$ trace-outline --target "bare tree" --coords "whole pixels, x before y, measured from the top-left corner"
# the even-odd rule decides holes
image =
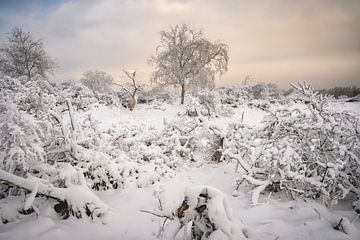
[[[127,88],[120,84],[116,83],[113,84],[116,85],[117,85],[122,87],[130,96],[130,102],[129,107],[132,112],[135,108],[137,104],[137,95],[139,88],[139,87],[136,83],[136,70],[132,72],[127,71],[123,70],[123,71],[126,75],[126,76],[132,80],[132,89],[131,91]]]
[[[20,28],[14,28],[9,34],[7,41],[0,49],[0,70],[4,73],[13,77],[26,76],[29,80],[36,75],[40,75],[45,78],[47,73],[53,73],[55,66],[55,61],[50,58],[44,49],[42,39],[35,40],[29,32],[25,32]]]
[[[113,77],[109,74],[103,71],[95,70],[94,71],[88,70],[82,74],[82,76],[80,80],[83,84],[89,88],[94,91],[105,92],[109,91],[111,86],[113,82]]]
[[[221,73],[227,71],[228,59],[228,46],[220,42],[212,42],[204,38],[202,30],[195,30],[184,24],[180,26],[170,27],[170,31],[164,31],[160,32],[160,44],[157,48],[156,56],[152,56],[148,62],[156,67],[152,77],[153,81],[168,85],[181,85],[181,105],[184,101],[186,88],[189,84],[193,83],[199,79],[203,81],[205,79],[210,82],[214,82],[216,73]]]

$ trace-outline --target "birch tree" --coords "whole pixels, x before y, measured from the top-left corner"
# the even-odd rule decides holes
[[[160,31],[160,43],[157,48],[156,55],[150,58],[149,63],[155,66],[155,70],[152,76],[152,80],[162,84],[180,86],[181,88],[181,104],[184,104],[185,94],[187,86],[192,85],[196,81],[200,79],[206,79],[210,82],[214,82],[216,74],[221,74],[227,71],[228,63],[228,46],[225,44],[218,41],[212,42],[204,37],[203,31],[193,29],[186,24],[180,26],[170,27],[170,31]]]

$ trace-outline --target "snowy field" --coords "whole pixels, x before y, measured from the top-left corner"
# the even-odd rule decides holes
[[[289,200],[283,199],[281,194],[261,194],[257,205],[252,204],[251,188],[244,186],[234,193],[234,185],[239,175],[235,170],[236,166],[234,161],[218,163],[202,163],[180,166],[172,175],[166,175],[157,182],[151,185],[143,187],[129,186],[123,189],[119,189],[95,192],[97,196],[111,208],[109,214],[99,222],[92,222],[89,218],[79,219],[72,217],[65,220],[57,219],[56,214],[53,209],[44,207],[39,214],[30,214],[20,221],[8,224],[0,225],[0,239],[7,240],[31,239],[35,240],[94,239],[121,239],[146,240],[164,237],[161,229],[165,219],[143,211],[155,212],[159,210],[159,201],[164,212],[170,212],[180,206],[187,188],[197,186],[211,186],[223,192],[228,200],[233,213],[234,219],[244,225],[252,235],[253,239],[276,240],[343,240],[360,240],[360,220],[352,209],[349,201],[343,200],[337,205],[328,208],[316,201],[303,199]],[[151,129],[157,131],[164,129],[166,123],[174,120],[184,108],[179,105],[164,104],[159,107],[145,104],[139,106],[133,113],[127,109],[102,105],[93,105],[90,110],[84,113],[78,113],[79,118],[90,113],[93,118],[97,121],[102,132],[120,124],[130,127],[142,126],[142,129]],[[233,115],[216,119],[214,124],[225,126],[231,122],[240,121],[244,124],[257,127],[262,124],[262,120],[266,113],[261,110],[244,106],[236,110]],[[360,112],[360,103],[335,102],[331,107],[339,110],[348,110],[359,116]],[[347,226],[346,234],[333,228],[344,217],[353,222]],[[183,239],[185,229],[181,231],[176,239]],[[221,237],[211,239],[223,239]]]
[[[276,1],[225,1],[175,0],[135,1],[46,1],[42,0],[0,1],[0,175],[0,240],[360,240],[360,97],[358,59],[359,19],[360,0],[356,1]]]

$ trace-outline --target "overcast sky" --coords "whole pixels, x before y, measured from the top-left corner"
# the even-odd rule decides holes
[[[97,69],[109,72],[117,79],[122,79],[121,69],[138,69],[143,82],[148,81],[152,67],[147,65],[147,59],[154,54],[159,40],[159,31],[168,29],[169,25],[187,23],[194,27],[203,29],[207,38],[214,40],[220,40],[229,45],[229,71],[217,80],[217,85],[227,85],[240,84],[248,74],[256,81],[276,83],[284,88],[289,88],[289,83],[306,80],[317,88],[337,86],[360,85],[360,0],[271,0],[267,1],[245,0],[128,0],[40,1],[12,1],[0,0],[0,44],[6,40],[6,34],[12,27],[17,26],[29,31],[37,38],[42,38],[49,54],[58,60],[59,66],[55,75],[55,79],[78,79],[85,70]]]

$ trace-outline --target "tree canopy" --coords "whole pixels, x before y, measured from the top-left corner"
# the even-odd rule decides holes
[[[29,32],[25,32],[20,28],[14,28],[9,34],[7,41],[0,49],[0,69],[3,73],[13,77],[27,76],[29,80],[36,75],[39,75],[45,78],[47,73],[52,73],[55,67],[55,61],[50,58],[44,49],[43,43],[41,39],[34,39]]]
[[[149,61],[151,65],[155,65],[156,68],[152,76],[152,81],[168,85],[180,85],[182,90],[181,93],[181,103],[184,104],[185,89],[189,84],[196,85],[194,83],[198,81],[203,82],[206,78],[206,82],[213,83],[217,72],[221,74],[227,71],[228,63],[228,46],[225,44],[218,41],[212,42],[204,37],[203,31],[193,29],[186,24],[180,26],[170,27],[170,31],[160,31],[160,43],[157,48],[156,55],[151,57]]]

